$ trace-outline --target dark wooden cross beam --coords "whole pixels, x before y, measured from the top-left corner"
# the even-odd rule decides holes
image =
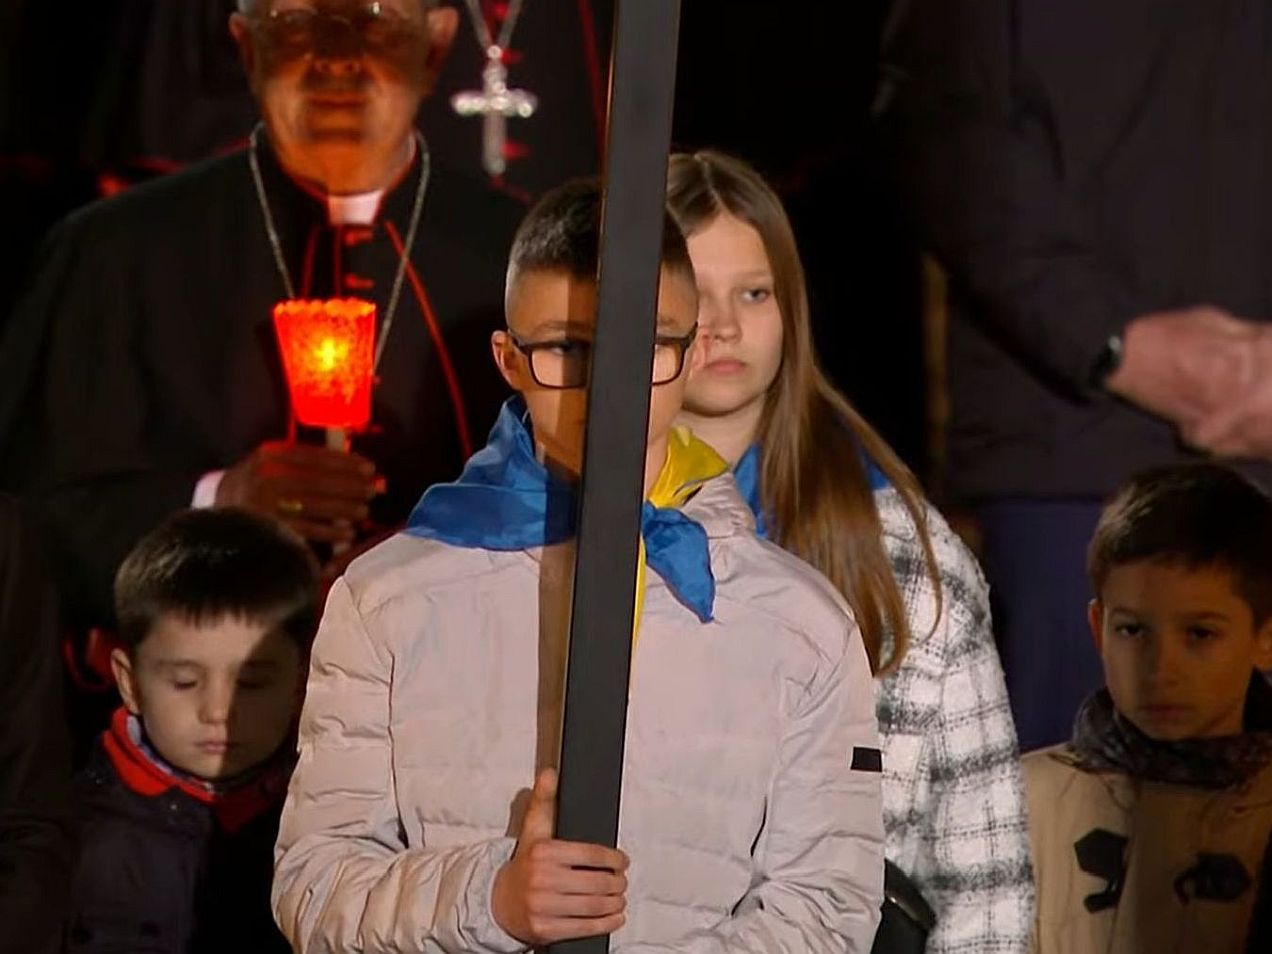
[[[680,12],[680,0],[618,0],[615,18],[608,119],[596,337],[592,356],[572,610],[565,689],[556,837],[613,846],[617,842],[648,414]],[[552,945],[553,954],[605,954],[609,938],[601,937]]]

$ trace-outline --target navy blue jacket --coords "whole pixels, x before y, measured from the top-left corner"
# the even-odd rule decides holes
[[[81,853],[72,884],[71,912],[66,925],[65,951],[80,954],[182,954],[241,951],[263,954],[290,949],[273,922],[269,901],[274,845],[288,776],[282,768],[271,770],[230,796],[213,802],[195,787],[162,773],[119,730],[123,720],[118,715],[113,728],[98,742],[76,783],[81,826]]]

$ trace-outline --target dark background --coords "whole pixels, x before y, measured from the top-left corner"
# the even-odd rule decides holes
[[[760,167],[787,201],[808,271],[822,363],[853,401],[922,475],[926,473],[919,261],[891,181],[886,119],[871,119],[880,73],[880,39],[890,0],[834,4],[748,0],[683,0],[675,134],[677,148],[717,147],[736,153]],[[105,0],[67,5],[38,0],[7,0],[0,4],[0,193],[11,237],[0,260],[0,326],[7,317],[42,234],[64,213],[111,191],[243,142],[256,114],[225,26],[234,0]],[[511,123],[510,134],[530,149],[510,170],[503,187],[528,198],[566,177],[596,170],[613,0],[528,0],[512,47],[523,57],[510,70],[510,83],[538,92],[543,106],[535,119]],[[476,168],[479,124],[453,116],[446,102],[452,91],[477,84],[481,54],[465,18],[438,91],[420,116],[437,160]]]

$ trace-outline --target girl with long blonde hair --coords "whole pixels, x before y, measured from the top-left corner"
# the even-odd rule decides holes
[[[700,292],[699,321],[706,358],[690,380],[682,419],[734,464],[739,486],[757,518],[757,530],[819,569],[841,593],[855,615],[877,678],[877,711],[884,758],[886,856],[917,885],[937,917],[925,951],[931,954],[1028,951],[1034,888],[1016,741],[1001,668],[992,640],[986,584],[973,557],[926,500],[914,475],[819,369],[814,351],[806,283],[794,235],[781,201],[755,170],[736,158],[709,151],[671,157],[668,204],[687,238]]]

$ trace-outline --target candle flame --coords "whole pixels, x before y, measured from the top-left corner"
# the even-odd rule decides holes
[[[321,370],[327,372],[332,371],[346,362],[349,352],[349,346],[347,342],[338,342],[332,338],[325,338],[315,351],[315,357]]]

